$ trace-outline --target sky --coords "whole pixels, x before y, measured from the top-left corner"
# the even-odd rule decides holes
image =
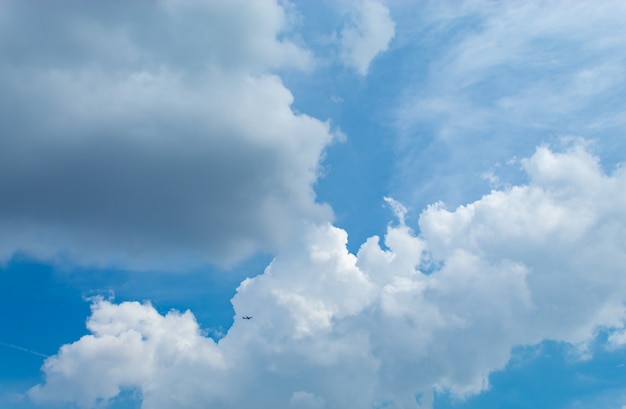
[[[626,9],[624,1],[562,1],[240,0],[36,1],[4,0],[0,6],[0,404],[4,409],[167,409],[171,408],[378,409],[626,409]]]

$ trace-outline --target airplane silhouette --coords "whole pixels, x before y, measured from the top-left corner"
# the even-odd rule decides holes
[[[242,316],[242,319],[249,320],[253,318],[252,316]]]

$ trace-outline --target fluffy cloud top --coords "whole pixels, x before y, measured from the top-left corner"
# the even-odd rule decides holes
[[[353,67],[359,74],[363,76],[367,75],[372,60],[381,53],[387,50],[390,42],[395,34],[395,25],[390,16],[389,9],[377,1],[371,0],[364,0],[358,4],[358,11],[354,14],[352,22],[344,28],[341,33],[342,59],[349,66]]]
[[[64,347],[45,363],[46,383],[31,389],[30,396],[39,401],[74,401],[85,407],[114,396],[122,386],[142,389],[144,408],[197,407],[244,408],[260,406],[278,408],[306,407],[334,409],[383,405],[400,408],[419,407],[414,397],[421,391],[421,406],[430,406],[432,389],[449,390],[461,396],[487,389],[489,373],[505,366],[515,345],[534,344],[547,339],[579,344],[593,339],[600,328],[614,330],[614,343],[620,344],[625,324],[626,280],[626,171],[621,167],[606,175],[595,158],[581,144],[559,154],[543,146],[522,163],[530,181],[506,190],[496,190],[474,202],[451,211],[438,204],[428,207],[420,216],[418,236],[404,223],[389,227],[382,247],[377,236],[367,240],[355,256],[346,250],[347,232],[327,224],[312,224],[257,277],[242,282],[232,302],[237,315],[254,315],[253,320],[238,320],[218,344],[203,336],[190,313],[159,316],[149,304],[96,302],[88,326],[92,334]],[[406,211],[399,203],[389,201],[400,216]]]
[[[292,96],[272,70],[309,67],[311,58],[308,52],[286,39],[290,18],[278,2],[269,0],[247,2],[179,1],[33,4],[19,1],[3,2],[0,23],[0,184],[0,262],[18,250],[40,258],[64,257],[76,263],[119,266],[129,268],[183,268],[200,263],[236,261],[258,250],[273,251],[287,240],[298,220],[330,220],[331,209],[316,202],[313,188],[322,151],[334,138],[328,124],[291,110]]]

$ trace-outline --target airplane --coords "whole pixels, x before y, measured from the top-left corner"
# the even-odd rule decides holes
[[[242,319],[249,320],[253,318],[252,316],[242,316]]]

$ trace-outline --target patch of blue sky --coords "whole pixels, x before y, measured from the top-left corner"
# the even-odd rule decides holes
[[[345,140],[337,142],[327,148],[322,165],[322,175],[315,187],[318,200],[330,204],[335,214],[335,224],[349,232],[349,249],[354,252],[371,235],[383,233],[392,213],[385,206],[383,197],[389,194],[389,183],[392,177],[395,155],[393,140],[394,131],[390,123],[391,107],[394,101],[394,94],[392,65],[380,67],[374,63],[367,78],[359,78],[341,66],[325,67],[312,78],[297,77],[291,81],[288,77],[285,82],[295,96],[294,109],[328,121],[345,135]],[[395,83],[396,88],[402,85]]]
[[[335,224],[349,232],[348,248],[354,253],[369,236],[383,234],[391,214],[382,198],[389,195],[397,153],[395,145],[394,109],[405,85],[400,71],[405,58],[404,54],[393,46],[395,39],[391,42],[389,50],[377,56],[371,63],[367,76],[356,75],[354,69],[343,64],[338,58],[340,51],[336,44],[343,28],[347,25],[353,11],[345,4],[329,2],[297,2],[300,17],[296,24],[299,34],[316,57],[314,72],[309,73],[293,72],[282,73],[281,77],[294,96],[293,109],[329,122],[336,129],[345,135],[345,139],[327,147],[322,164],[322,174],[315,187],[318,200],[330,204],[335,214]]]
[[[489,378],[490,390],[463,400],[453,397],[445,393],[436,394],[434,409],[472,409],[511,408],[515,409],[548,408],[560,409],[589,408],[605,409],[620,408],[626,404],[626,350],[610,351],[602,341],[603,336],[600,336],[591,348],[592,357],[583,358],[568,344],[546,341],[534,346],[518,347],[513,350],[511,360],[505,369],[492,373]]]
[[[0,378],[5,379],[20,379],[38,374],[43,358],[37,354],[51,355],[57,352],[59,346],[85,334],[85,319],[89,312],[89,305],[83,300],[81,292],[67,283],[62,277],[56,274],[52,266],[21,259],[17,257],[0,270],[0,310],[4,312],[0,316],[0,326],[3,330],[0,340],[3,344],[0,348]],[[13,345],[23,349],[12,348],[6,345]],[[27,351],[36,351],[36,355]]]
[[[33,262],[20,257],[15,257],[0,270],[0,311],[4,311],[0,316],[0,388],[0,406],[9,409],[31,408],[35,405],[23,396],[24,392],[41,380],[40,368],[44,360],[44,355],[54,355],[60,346],[78,338],[86,333],[85,320],[89,312],[89,306],[82,298],[80,291],[74,288],[54,273],[54,268],[46,264]]]

